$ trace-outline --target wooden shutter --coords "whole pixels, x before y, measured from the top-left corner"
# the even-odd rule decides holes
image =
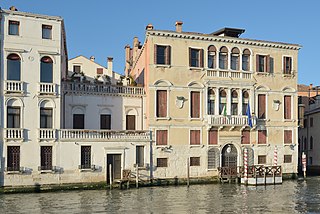
[[[257,53],[256,58],[256,72],[260,72],[259,67],[259,56]]]
[[[209,137],[208,141],[209,140],[208,144],[211,145],[216,145],[218,142],[218,131],[216,130],[209,130]]]
[[[166,48],[165,63],[166,65],[170,65],[171,63],[171,46],[167,46]]]
[[[192,58],[191,51],[192,53],[192,48],[189,48],[189,65],[191,68],[192,64]]]
[[[271,69],[270,71],[271,64],[270,66],[271,60],[270,59],[270,55],[267,55],[266,58],[265,64],[266,63],[265,68],[266,70],[264,71],[270,73]]]
[[[73,117],[73,129],[84,129],[84,114],[74,114]]]
[[[159,145],[167,145],[167,130],[157,130],[156,144]]]
[[[165,90],[158,90],[157,93],[157,109],[156,116],[159,117],[167,117],[167,91]]]
[[[199,67],[204,67],[204,50],[202,49],[199,50],[200,54],[199,52],[200,56],[200,58],[199,56],[200,60],[199,66],[200,65]]]
[[[259,94],[258,97],[258,118],[261,119],[265,119],[266,117],[266,98],[264,94]]]
[[[103,68],[97,68],[97,74],[101,75],[102,73],[103,75]]]
[[[291,119],[291,96],[284,96],[284,119]]]
[[[288,73],[290,74],[292,71],[292,58],[291,57],[287,57],[289,58],[289,69]]]
[[[258,144],[266,144],[266,134],[267,134],[266,130],[259,130],[258,133]]]
[[[292,130],[284,130],[284,143],[287,144],[291,144],[292,142]]]
[[[100,115],[100,129],[105,129],[110,130],[111,128],[111,115]]]
[[[200,143],[200,130],[191,130],[190,133],[190,145],[199,145]]]
[[[191,118],[199,118],[200,116],[200,92],[191,92]]]
[[[155,43],[154,48],[154,64],[157,64],[157,46]]]
[[[135,130],[135,115],[126,115],[126,130]]]
[[[242,131],[242,139],[241,143],[244,144],[250,144],[250,131],[249,130],[246,130]]]

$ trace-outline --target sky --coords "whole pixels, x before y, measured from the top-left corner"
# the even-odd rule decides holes
[[[320,85],[320,70],[316,64],[320,62],[318,50],[320,50],[320,1],[316,0],[303,1],[299,0],[270,0],[266,1],[250,0],[218,0],[199,0],[195,1],[185,0],[163,0],[159,1],[147,0],[43,0],[0,0],[0,7],[4,9],[14,6],[20,11],[59,16],[64,18],[66,29],[68,54],[70,59],[79,55],[83,55],[87,57],[94,56],[99,64],[106,66],[107,62],[107,57],[112,56],[114,60],[113,70],[119,73],[124,73],[125,57],[124,47],[128,44],[132,45],[133,39],[136,35],[143,44],[146,24],[152,23],[155,29],[164,30],[175,30],[175,24],[176,20],[183,21],[183,31],[206,33],[211,33],[223,27],[243,28],[247,31],[240,37],[245,38],[298,44],[302,46],[299,52],[298,67],[298,83]]]

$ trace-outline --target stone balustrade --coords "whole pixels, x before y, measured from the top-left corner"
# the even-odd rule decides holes
[[[214,126],[249,126],[248,121],[248,117],[243,115],[229,115],[225,116],[221,115],[208,115],[208,124]],[[252,124],[254,127],[256,124],[256,120],[255,118],[251,118]]]
[[[10,140],[23,140],[23,129],[21,128],[6,128],[5,127],[4,132],[5,139]]]
[[[54,129],[39,129],[39,134],[38,136],[40,140],[55,140],[56,138],[56,130]]]
[[[39,88],[38,90],[39,94],[48,94],[55,95],[57,91],[56,90],[56,84],[54,83],[39,83]]]
[[[252,79],[253,77],[253,72],[247,71],[242,71],[224,70],[214,69],[210,69],[208,70],[207,71],[207,76],[210,77],[225,78],[242,79]]]
[[[5,92],[8,93],[23,93],[24,91],[23,87],[23,83],[22,81],[18,81],[9,80],[5,81]]]

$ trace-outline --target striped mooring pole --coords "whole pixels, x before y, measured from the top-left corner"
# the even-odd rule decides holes
[[[244,182],[247,183],[248,179],[248,152],[247,148],[244,148]]]
[[[278,151],[277,146],[275,146],[274,151],[274,166],[277,166],[278,155]]]

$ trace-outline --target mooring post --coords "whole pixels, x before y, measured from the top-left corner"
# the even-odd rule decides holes
[[[113,184],[112,179],[112,166],[113,165],[109,164],[109,179],[110,191],[112,188],[112,182]]]
[[[189,165],[190,166],[189,162],[189,158],[187,158],[187,187],[189,187],[190,183],[190,174],[189,169],[190,171],[189,167],[190,169]]]
[[[139,175],[138,164],[136,164],[136,188],[140,187],[139,186],[138,181],[139,183]]]
[[[305,180],[306,178],[306,163],[307,165],[306,160],[306,155],[303,151],[302,156],[302,169],[304,177]]]

